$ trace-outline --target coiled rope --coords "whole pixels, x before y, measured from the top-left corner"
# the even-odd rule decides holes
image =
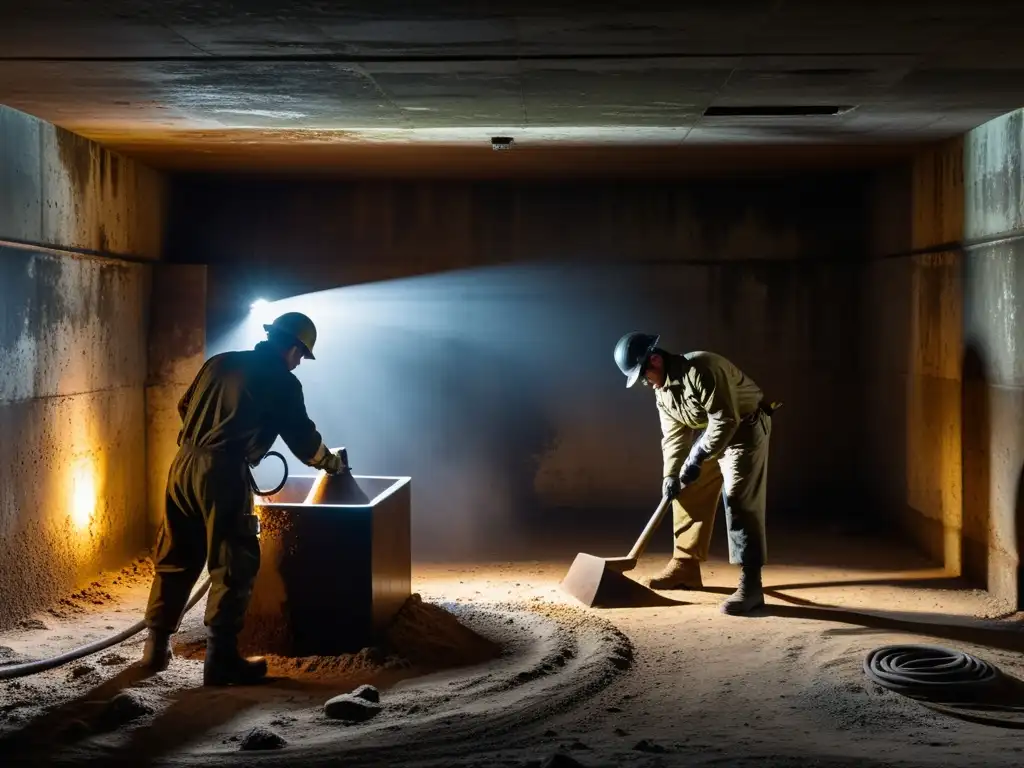
[[[938,646],[905,644],[880,647],[868,653],[864,663],[865,674],[878,685],[913,699],[936,711],[973,722],[1007,728],[1024,729],[1024,719],[993,717],[977,714],[977,711],[989,711],[1024,716],[1019,690],[1013,701],[1013,681],[992,664],[971,654]]]

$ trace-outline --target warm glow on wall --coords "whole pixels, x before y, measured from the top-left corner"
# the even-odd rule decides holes
[[[96,510],[97,502],[96,474],[93,462],[87,459],[80,459],[73,464],[71,488],[71,500],[70,511],[72,523],[77,530],[84,530],[89,526],[93,519]]]

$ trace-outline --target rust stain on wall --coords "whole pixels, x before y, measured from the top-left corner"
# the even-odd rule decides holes
[[[77,135],[67,131],[59,129],[55,131],[56,143],[61,163],[67,172],[72,183],[71,195],[81,195],[90,193],[93,179],[93,166],[96,153],[102,157],[105,153],[89,141]]]

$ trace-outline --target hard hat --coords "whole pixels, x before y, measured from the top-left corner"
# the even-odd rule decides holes
[[[614,357],[616,363],[622,372],[627,378],[626,388],[634,386],[641,374],[649,356],[658,343],[660,336],[638,332],[630,332],[621,337],[615,346]]]
[[[272,323],[262,327],[269,333],[276,333],[287,337],[297,343],[303,352],[303,358],[314,360],[313,349],[317,336],[317,330],[311,319],[302,313],[290,312],[277,317]]]

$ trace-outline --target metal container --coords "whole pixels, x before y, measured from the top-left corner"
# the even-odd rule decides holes
[[[292,476],[278,494],[259,501],[256,510],[261,522],[261,566],[239,643],[246,654],[274,654],[288,656],[334,655],[355,652],[374,643],[411,594],[410,477],[342,476],[328,477],[322,473],[318,476]],[[331,503],[308,503],[313,498],[329,499]]]

